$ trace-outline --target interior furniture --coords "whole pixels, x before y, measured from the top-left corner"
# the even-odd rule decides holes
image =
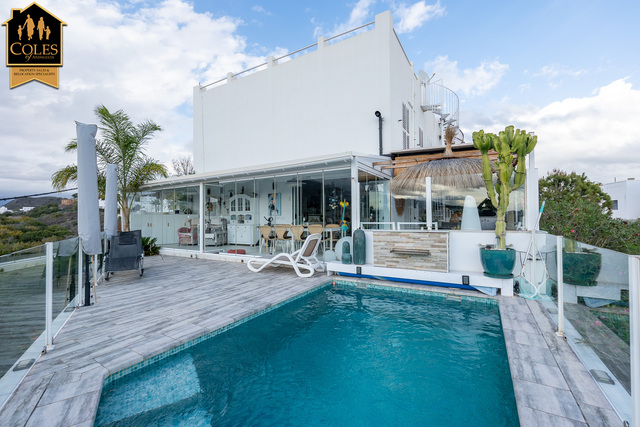
[[[227,239],[229,244],[237,244],[254,245],[258,243],[260,235],[258,227],[255,223],[255,204],[253,198],[245,194],[239,194],[229,198],[229,210],[230,220],[227,226]]]
[[[323,228],[322,224],[309,224],[307,227],[309,234],[316,234],[321,233],[323,232]]]
[[[303,237],[302,237],[305,230],[305,229],[303,225],[294,225],[290,227],[291,234],[292,234],[294,250],[299,244],[301,245],[304,241]]]
[[[293,241],[292,236],[288,231],[292,226],[289,224],[278,224],[274,227],[276,235],[276,243],[281,242],[285,244],[291,245],[292,241]]]
[[[275,238],[271,236],[272,227],[268,225],[263,225],[259,227],[261,237],[260,240],[259,252],[260,254],[264,243],[266,244],[267,250],[270,254],[269,246],[273,246],[275,243]]]
[[[214,218],[206,221],[205,227],[204,240],[206,246],[219,246],[227,244],[227,220],[224,218]]]
[[[307,226],[307,230],[309,235],[314,234],[319,234],[323,235],[324,230],[322,224],[310,224]],[[324,252],[324,247],[323,249],[323,254]]]
[[[340,225],[336,224],[327,224],[324,230],[327,234],[328,238],[324,240],[330,242],[330,250],[333,250],[333,246],[334,242],[336,242],[340,239],[341,235],[335,235],[333,234],[340,233],[341,233]]]
[[[182,227],[178,228],[177,232],[178,236],[178,245],[196,245],[198,242],[198,238],[197,227],[191,227],[193,228],[186,227]]]

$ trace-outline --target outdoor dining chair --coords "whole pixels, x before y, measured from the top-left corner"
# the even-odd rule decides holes
[[[294,225],[290,227],[291,234],[292,234],[294,250],[298,247],[298,244],[303,244],[301,243],[305,241],[304,240],[302,236],[305,230],[304,226],[302,225]]]
[[[261,235],[259,248],[259,252],[260,254],[264,243],[265,245],[266,243],[266,251],[269,252],[269,247],[270,245],[274,246],[275,240],[271,235],[272,228],[268,225],[263,225],[259,227],[259,228]]]
[[[291,245],[293,241],[292,236],[288,231],[292,226],[289,224],[275,224],[276,242],[276,246],[278,242],[284,243],[286,248],[286,245]]]

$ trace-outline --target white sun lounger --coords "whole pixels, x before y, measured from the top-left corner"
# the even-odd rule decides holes
[[[276,255],[272,258],[258,258],[252,259],[246,264],[251,271],[258,272],[268,266],[276,267],[281,265],[292,266],[299,277],[311,277],[317,271],[324,271],[324,265],[317,259],[316,255],[322,239],[322,235],[318,233],[309,235],[305,240],[301,249],[296,251],[291,254],[287,253],[281,253]]]

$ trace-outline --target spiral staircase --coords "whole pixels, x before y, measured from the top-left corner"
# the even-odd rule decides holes
[[[440,144],[444,146],[444,134],[447,127],[452,126],[456,129],[456,134],[452,144],[460,144],[464,143],[464,135],[460,129],[459,114],[459,99],[456,93],[442,84],[442,80],[432,81],[435,74],[430,77],[423,71],[419,71],[418,75],[421,87],[421,108],[423,112],[430,112],[439,117],[440,137]]]

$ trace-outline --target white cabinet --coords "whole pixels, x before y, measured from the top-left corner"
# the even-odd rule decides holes
[[[237,244],[254,245],[258,243],[259,233],[258,226],[254,225],[233,224],[229,224],[227,230],[228,236],[228,240],[230,244]]]
[[[259,230],[254,221],[254,216],[255,200],[249,196],[244,194],[240,194],[229,198],[229,208],[230,220],[227,227],[228,241],[229,244],[237,244],[254,245],[258,243],[259,239]]]

